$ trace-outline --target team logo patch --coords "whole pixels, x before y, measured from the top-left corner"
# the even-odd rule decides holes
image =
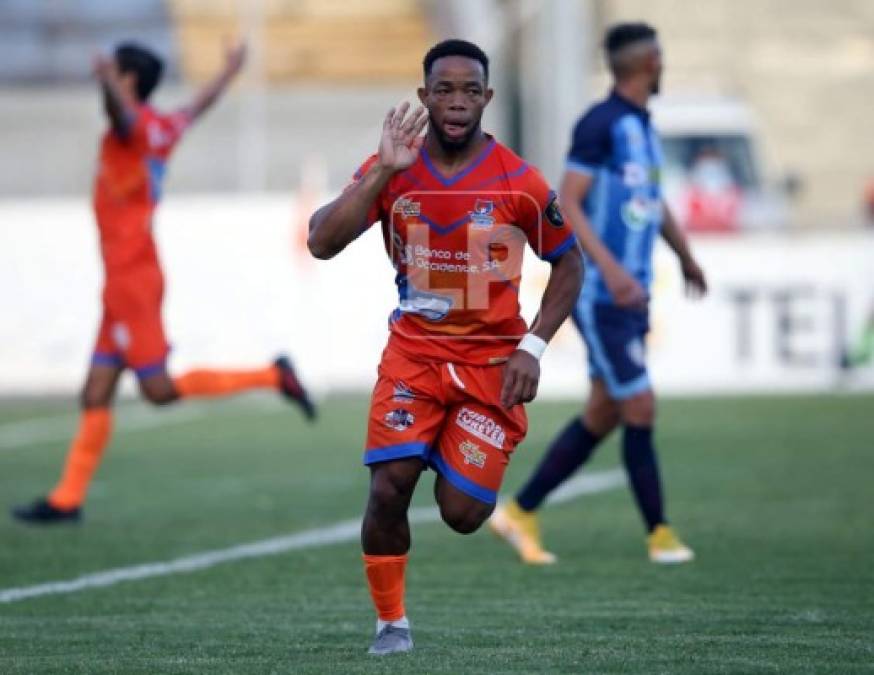
[[[639,367],[645,367],[645,348],[643,342],[639,338],[635,338],[626,345],[626,353],[630,360]]]
[[[494,208],[494,203],[490,200],[477,199],[472,212],[470,211],[471,221],[475,229],[488,229],[494,225],[495,220],[492,215]]]
[[[469,464],[481,469],[484,467],[487,457],[486,453],[481,450],[478,445],[468,440],[464,440],[458,447],[459,450],[464,457],[464,463]]]
[[[646,199],[639,197],[635,197],[621,205],[621,213],[624,224],[630,229],[636,231],[642,231],[647,227],[650,217],[650,205]]]
[[[404,217],[413,217],[421,215],[421,203],[413,201],[407,198],[398,198],[393,205],[393,212],[400,214]]]
[[[385,425],[396,431],[403,431],[411,427],[415,422],[415,416],[409,411],[402,409],[396,409],[386,413],[384,419]]]
[[[409,386],[402,381],[398,381],[394,386],[393,395],[393,401],[400,403],[408,403],[416,399],[415,394]]]
[[[545,215],[548,222],[554,227],[559,228],[563,226],[564,224],[563,216],[559,207],[557,198],[555,194],[551,192],[551,198],[545,210]]]
[[[498,449],[502,449],[504,445],[506,434],[502,427],[489,417],[484,414],[476,412],[466,407],[462,407],[459,411],[456,420],[457,425],[472,435],[488,443]]]
[[[111,334],[113,343],[121,350],[126,350],[130,345],[130,334],[127,327],[124,323],[118,322],[111,325]]]

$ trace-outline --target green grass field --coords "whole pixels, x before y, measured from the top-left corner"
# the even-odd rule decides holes
[[[407,609],[414,626],[415,652],[381,660],[365,655],[374,624],[356,541],[222,564],[206,570],[0,604],[0,673],[261,673],[391,672],[454,673],[850,673],[874,671],[874,396],[669,400],[662,404],[658,437],[667,487],[669,516],[699,555],[694,565],[658,569],[645,560],[642,528],[625,487],[587,496],[543,510],[544,535],[561,562],[549,569],[525,568],[487,531],[463,538],[438,523],[416,525],[408,581]],[[172,411],[149,411],[137,404],[123,406],[117,417],[121,428],[94,485],[83,524],[37,531],[0,518],[0,590],[68,579],[109,568],[153,562],[328,525],[360,515],[368,478],[359,461],[367,405],[365,398],[335,398],[325,402],[320,424],[306,428],[295,412],[270,399],[248,398]],[[0,489],[5,507],[43,493],[56,478],[65,448],[60,438],[75,422],[66,402],[0,402]],[[530,408],[531,433],[510,467],[505,488],[521,484],[553,433],[575,409],[574,403],[538,403]],[[587,472],[614,468],[619,462],[615,438],[601,450]],[[416,504],[430,505],[430,486],[422,483]]]

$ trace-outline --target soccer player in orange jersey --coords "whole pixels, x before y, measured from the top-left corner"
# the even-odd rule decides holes
[[[168,157],[187,128],[216,102],[242,67],[246,48],[242,43],[228,49],[223,70],[185,107],[171,114],[161,114],[146,103],[162,77],[163,63],[154,53],[133,43],[118,45],[112,57],[98,56],[95,61],[95,73],[102,91],[109,127],[102,139],[93,199],[105,272],[102,315],[91,364],[81,396],[82,414],[79,429],[71,444],[62,477],[47,497],[14,509],[13,516],[28,523],[50,523],[78,520],[90,481],[110,440],[112,421],[111,406],[120,376],[126,368],[136,372],[143,397],[155,404],[168,404],[185,398],[220,396],[257,388],[274,389],[302,407],[306,417],[313,418],[314,408],[287,358],[281,357],[263,368],[242,371],[196,370],[173,378],[165,370],[169,348],[161,317],[164,280],[152,232],[152,222]]]
[[[527,432],[527,418],[522,404],[535,398],[540,374],[539,359],[546,345],[572,309],[582,281],[582,262],[576,239],[562,219],[555,197],[538,171],[481,129],[481,117],[494,92],[488,87],[488,58],[475,44],[452,39],[434,46],[424,58],[424,86],[417,91],[423,106],[411,114],[406,102],[386,115],[378,151],[363,164],[344,193],[311,216],[309,246],[315,257],[326,259],[337,255],[375,221],[381,222],[386,250],[397,272],[399,303],[390,320],[390,335],[373,392],[364,460],[371,470],[370,492],[362,528],[364,567],[378,618],[372,655],[408,651],[413,643],[404,605],[404,575],[411,541],[407,510],[420,474],[429,467],[436,471],[435,496],[443,519],[456,533],[474,533],[490,515],[511,453]],[[530,331],[519,313],[518,292],[525,244],[553,265],[539,312]]]

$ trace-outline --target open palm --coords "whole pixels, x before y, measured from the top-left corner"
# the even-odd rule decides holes
[[[408,115],[410,104],[404,101],[398,108],[392,108],[388,113],[385,119],[379,147],[379,160],[382,165],[398,171],[406,170],[415,162],[424,141],[424,136],[420,135],[428,120],[428,115],[424,108],[420,106],[410,115]]]

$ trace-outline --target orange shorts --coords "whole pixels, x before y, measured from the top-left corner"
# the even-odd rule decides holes
[[[120,285],[107,285],[103,294],[103,312],[92,360],[93,364],[132,368],[140,379],[165,371],[169,345],[164,331],[161,313],[162,287],[130,286]]]
[[[459,490],[485,503],[495,502],[510,455],[527,433],[527,417],[522,404],[506,410],[499,404],[503,366],[470,366],[447,363],[414,361],[387,347],[379,367],[379,376],[372,397],[364,462],[368,465],[402,458],[419,457]]]

